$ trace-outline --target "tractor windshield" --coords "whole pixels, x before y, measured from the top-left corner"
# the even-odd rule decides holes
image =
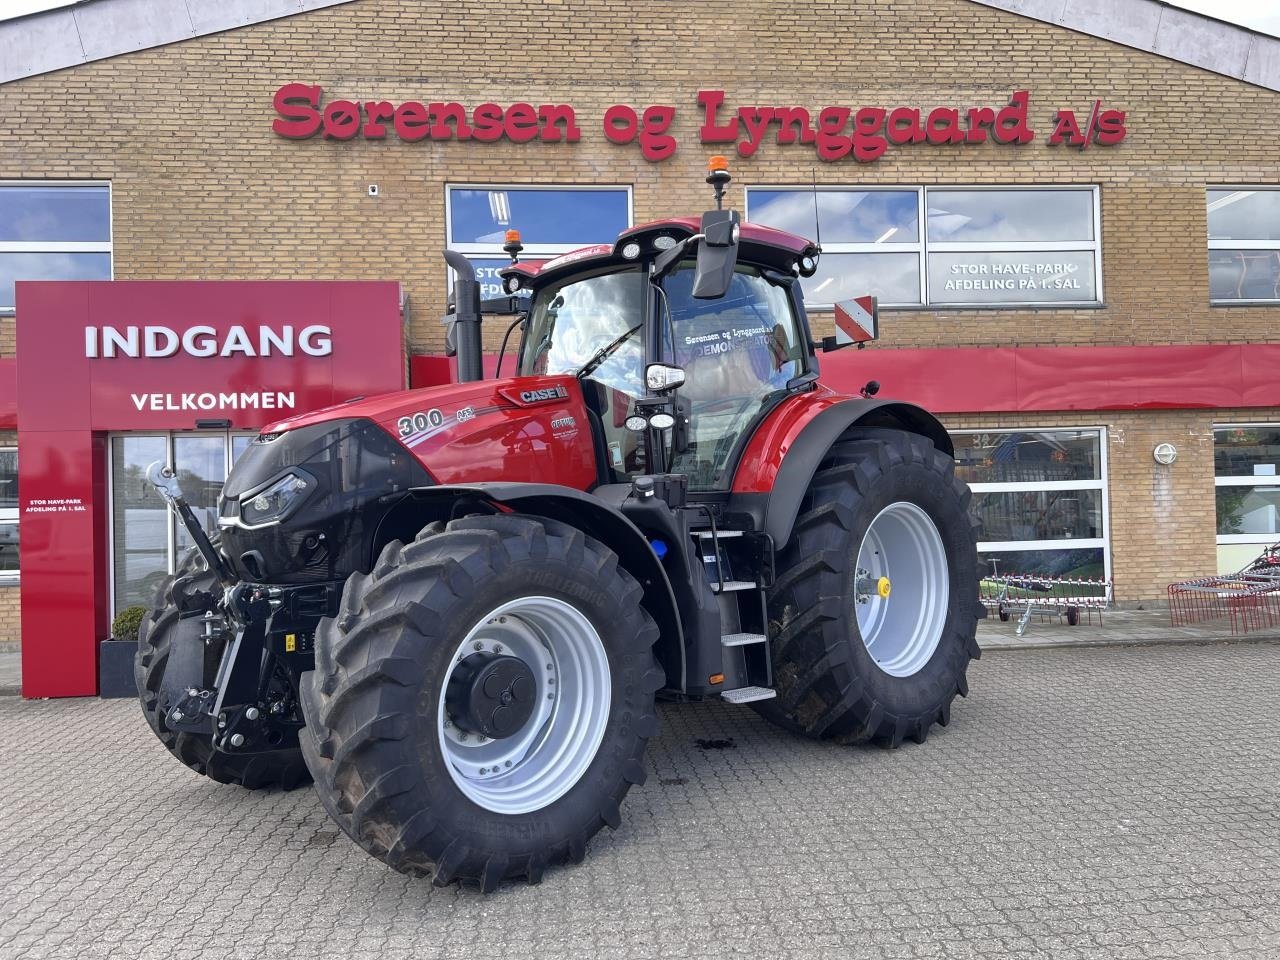
[[[623,427],[633,399],[643,395],[645,275],[638,268],[583,277],[576,276],[536,292],[522,346],[519,369],[520,375],[572,374],[581,376],[585,399],[604,437],[610,478],[618,482],[645,471],[639,435]]]
[[[805,352],[788,289],[768,281],[755,266],[738,265],[725,297],[712,301],[692,298],[693,262],[688,260],[664,281],[671,322],[666,340],[673,362],[685,370],[686,378],[679,395],[691,402],[689,448],[676,456],[672,471],[687,474],[691,490],[725,488],[731,480],[734,448],[766,410],[785,394],[788,382],[804,372]]]

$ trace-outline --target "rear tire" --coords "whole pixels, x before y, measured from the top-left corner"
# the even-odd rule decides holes
[[[207,568],[198,550],[192,549],[181,562],[175,574],[161,582],[153,599],[152,607],[140,626],[134,669],[140,703],[149,726],[169,752],[190,769],[217,782],[257,789],[277,786],[289,790],[306,783],[310,778],[298,748],[233,756],[214,750],[211,736],[187,732],[174,732],[167,727],[164,717],[171,705],[163,702],[161,688],[172,642],[176,637],[198,635],[202,630],[198,616],[180,617],[182,609],[212,609],[201,595],[216,596],[220,589],[216,578]]]
[[[933,724],[948,725],[953,697],[967,695],[968,660],[979,657],[975,628],[981,613],[974,525],[968,515],[969,491],[954,475],[954,461],[919,435],[876,427],[834,445],[811,482],[789,542],[777,561],[778,578],[769,595],[770,632],[777,698],[754,705],[762,715],[791,730],[844,743],[869,742],[897,748],[905,738],[924,743]]]
[[[583,859],[589,839],[603,826],[619,827],[621,802],[632,785],[643,783],[645,742],[658,731],[653,696],[665,680],[651,653],[659,631],[641,605],[642,590],[607,547],[565,524],[523,516],[496,514],[430,525],[411,544],[389,543],[371,573],[348,579],[337,618],[323,620],[316,633],[316,671],[302,676],[303,750],[325,810],[368,853],[407,875],[433,876],[436,886],[471,880],[488,893],[506,878],[540,879],[547,866]],[[504,736],[475,738],[473,719],[459,720],[456,679],[480,676],[470,660],[501,656],[523,663],[534,697],[516,696],[534,712]],[[498,756],[498,774],[486,765]]]

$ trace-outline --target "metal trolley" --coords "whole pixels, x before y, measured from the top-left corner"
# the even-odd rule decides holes
[[[1034,612],[1044,616],[1064,617],[1070,627],[1080,623],[1082,616],[1091,620],[1096,613],[1100,624],[1102,612],[1108,608],[1112,599],[1111,581],[1087,578],[1054,577],[1018,574],[999,574],[994,572],[980,583],[980,598],[986,607],[995,612],[1001,621],[1007,621],[1015,614],[1019,615],[1015,635],[1024,636]]]

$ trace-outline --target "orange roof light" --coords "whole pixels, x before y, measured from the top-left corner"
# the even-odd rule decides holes
[[[510,229],[505,232],[505,243],[512,244],[517,244],[521,242],[521,238],[520,231],[515,229]]]
[[[727,171],[728,167],[728,162],[726,157],[722,155],[714,155],[709,158],[708,165],[709,172]]]

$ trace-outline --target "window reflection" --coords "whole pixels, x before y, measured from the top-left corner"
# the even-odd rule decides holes
[[[450,242],[501,245],[507,229],[519,229],[525,247],[546,244],[584,245],[612,241],[629,226],[629,203],[627,190],[547,189],[477,189],[449,188]]]
[[[956,435],[957,476],[967,483],[1016,483],[1101,479],[1100,438],[1096,431],[1028,431],[1024,432],[983,432]]]
[[[1244,250],[1212,249],[1209,254],[1210,296],[1211,300],[1265,300],[1280,299],[1280,250],[1250,249]]]
[[[849,191],[753,190],[750,195],[749,220],[805,237],[815,238],[819,224],[823,243],[915,243],[918,239],[918,191]],[[815,218],[815,198],[820,218]]]
[[[987,242],[1092,241],[1094,237],[1092,190],[988,190],[956,191],[930,189],[926,195],[928,239],[934,242]]]
[[[870,295],[878,296],[881,306],[920,303],[919,257],[916,253],[854,254],[823,254],[815,276],[800,281],[807,305],[812,306],[829,305],[849,298]]]
[[[1101,579],[1105,577],[1104,549],[1096,548],[985,552],[979,552],[979,569],[982,573],[994,575],[1013,575],[1018,574],[1056,578]]]
[[[1209,238],[1213,240],[1280,240],[1280,190],[1208,190],[1207,195],[1207,214]]]
[[[111,279],[111,253],[78,253],[32,252],[27,253],[0,253],[0,308],[12,308],[15,304],[15,284],[17,280],[90,280]]]
[[[1276,476],[1280,470],[1280,426],[1243,426],[1215,429],[1214,434],[1214,450],[1215,472],[1217,476]]]
[[[109,190],[106,186],[46,186],[0,185],[0,242],[107,242],[111,241]]]

